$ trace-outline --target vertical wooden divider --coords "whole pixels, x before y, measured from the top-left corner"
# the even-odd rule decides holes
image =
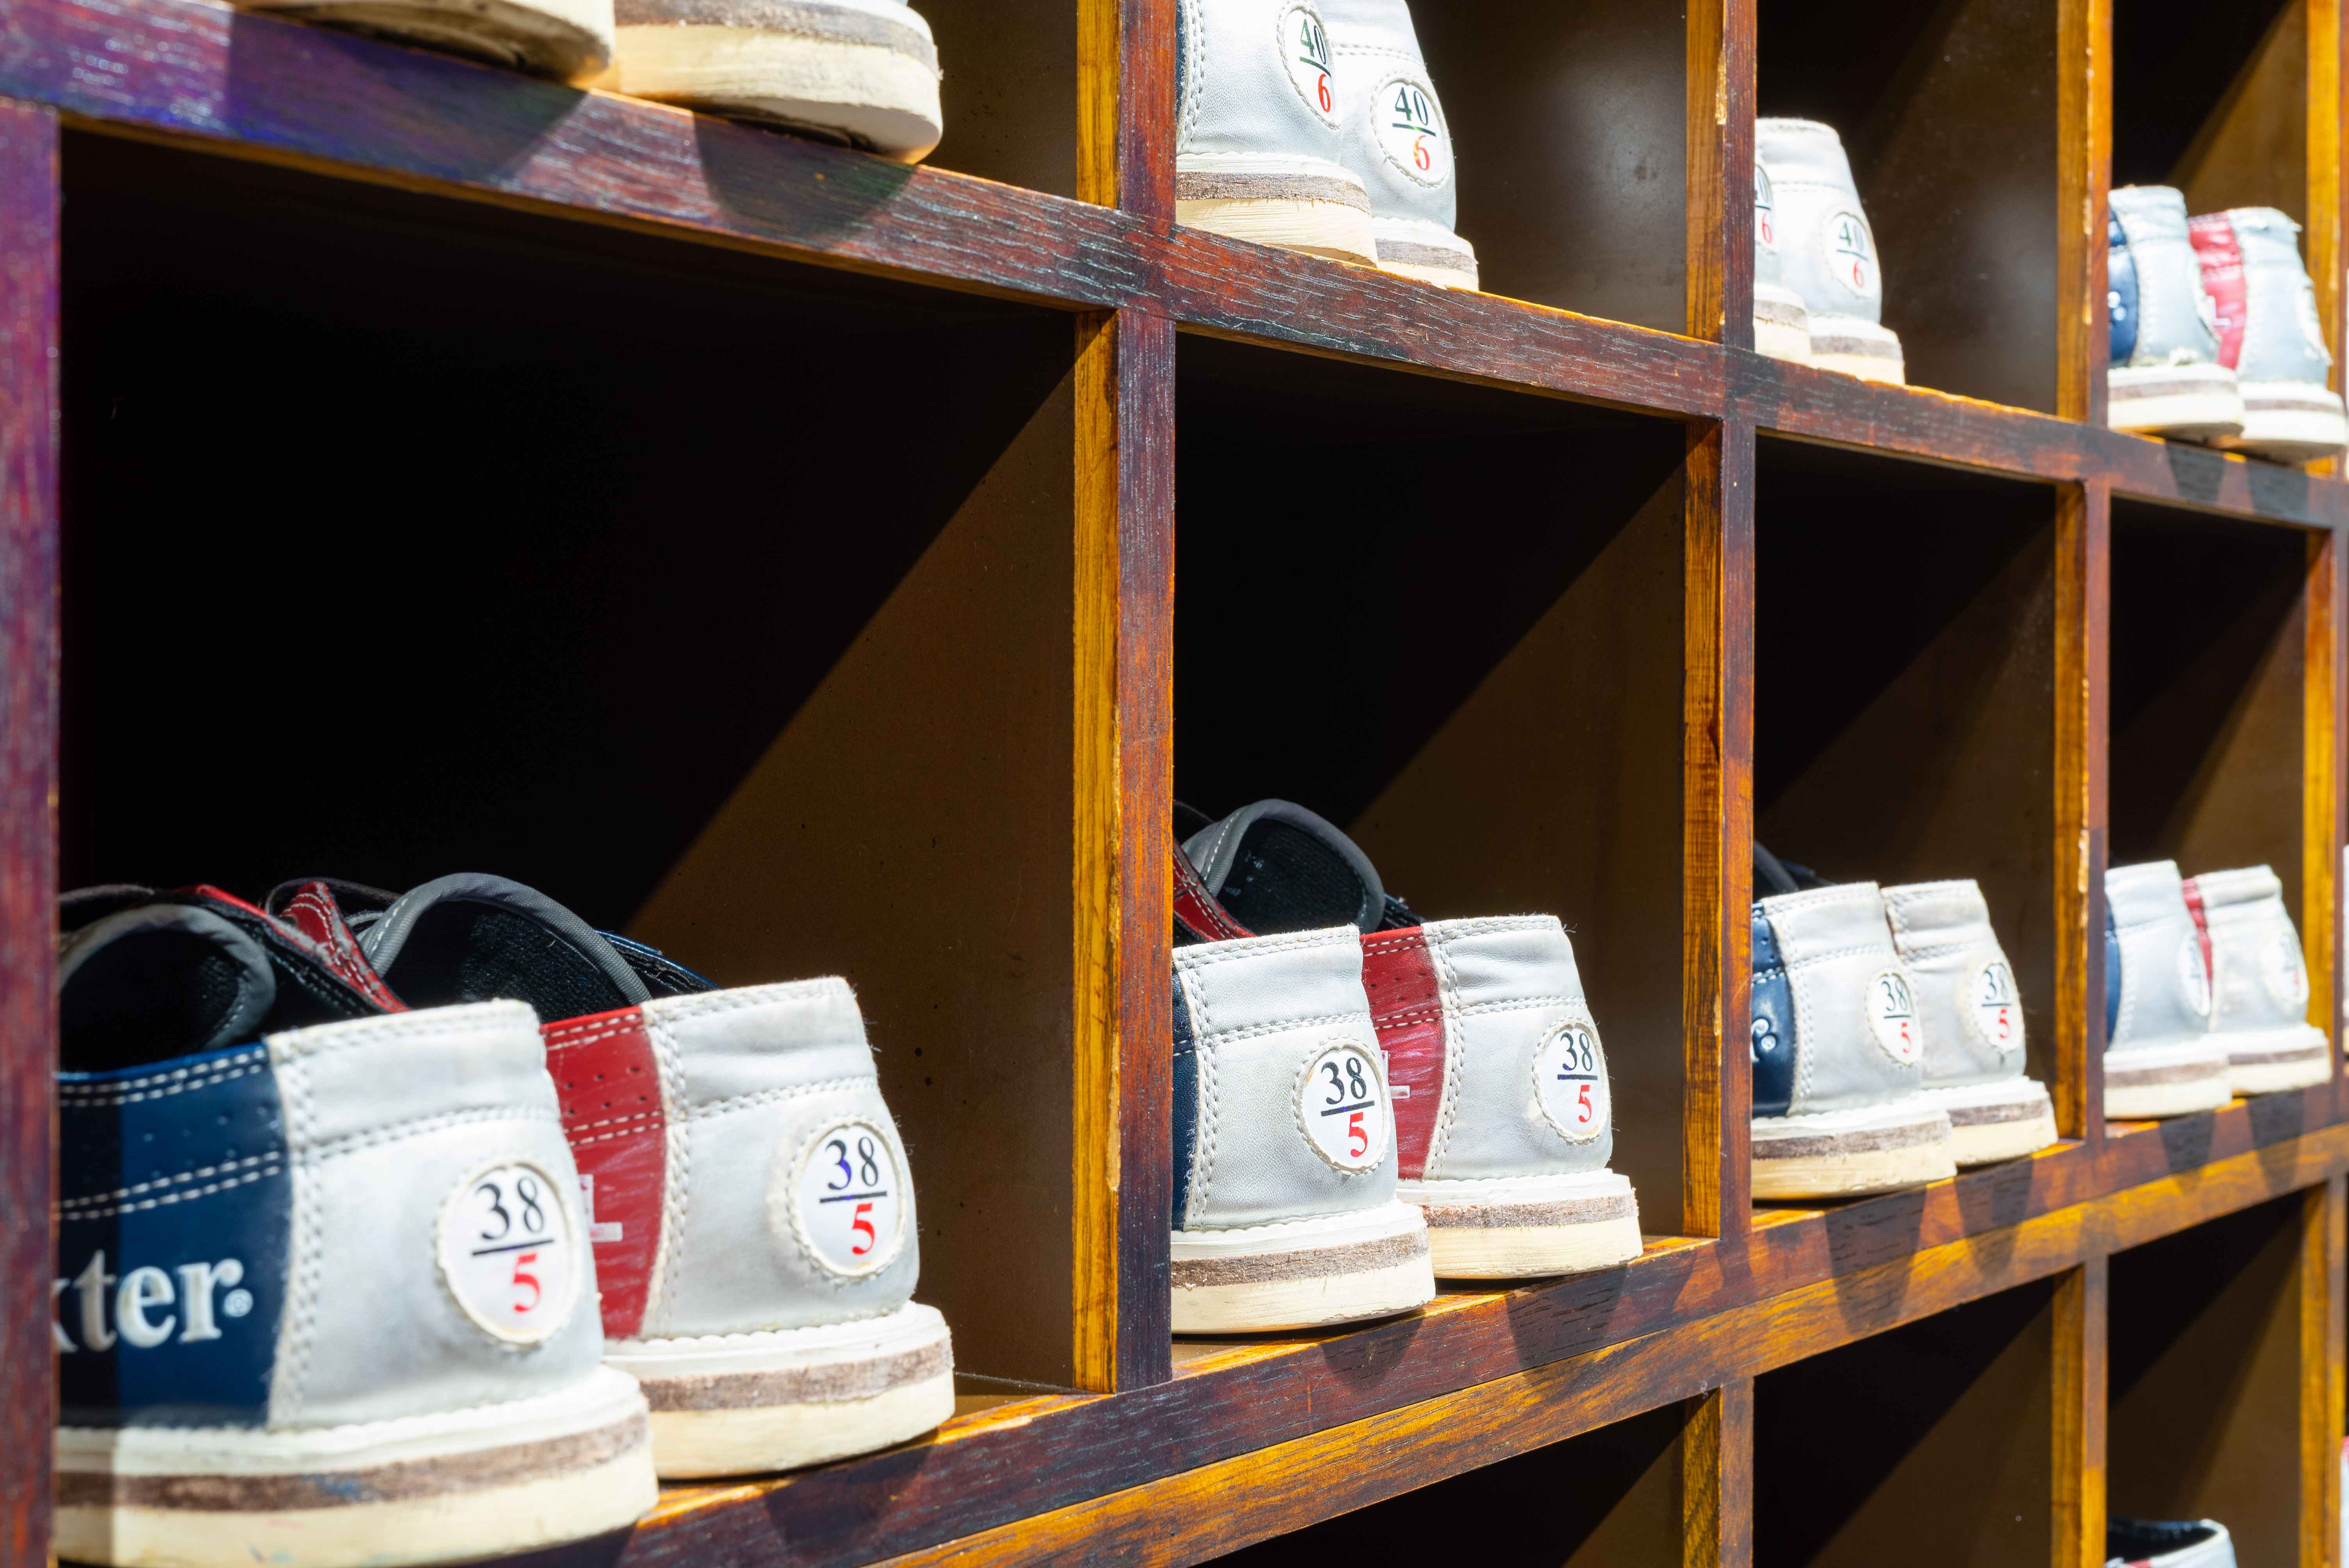
[[[2344,267],[2349,261],[2344,243],[2344,171],[2342,154],[2344,57],[2349,54],[2349,34],[2343,26],[2341,0],[2307,0],[2305,116],[2307,195],[2302,254],[2315,289],[2319,315],[2333,360],[2329,381],[2336,392],[2344,387]],[[2316,464],[2317,471],[2333,471],[2337,463]]]
[[[2349,1178],[2338,1173],[2302,1193],[2299,1278],[2301,1517],[2300,1568],[2342,1568],[2341,1457],[2344,1426],[2344,1209],[2349,1209]]]
[[[55,111],[0,99],[0,1568],[39,1568],[50,1561],[50,1490],[55,1358],[50,1328],[55,1119],[52,1099],[54,1048],[55,813],[58,561],[58,128]]]
[[[2054,685],[2055,691],[2054,933],[2057,944],[2054,1099],[2059,1132],[2098,1150],[2104,1142],[2103,1085],[2106,986],[2117,979],[2106,974],[2104,875],[2107,861],[2107,766],[2110,596],[2110,491],[2106,482],[2093,481],[2057,490]]]
[[[2109,314],[2106,303],[2106,245],[2111,159],[2112,0],[2060,0],[2058,20],[2058,67],[2057,378],[2057,415],[2101,426],[2106,418],[2105,366],[2108,357]]]
[[[1077,317],[1076,674],[1075,921],[1078,983],[1072,1202],[1074,1375],[1081,1387],[1103,1391],[1150,1386],[1171,1377],[1170,959],[1174,332],[1171,318],[1129,309]],[[1081,0],[1079,9],[1079,178],[1081,196],[1165,223],[1173,217],[1174,13],[1169,0]]]
[[[2053,1537],[2051,1561],[2054,1568],[2099,1568],[2106,1562],[2106,1431],[2108,1387],[2108,1260],[2098,1254],[2058,1276],[2054,1304],[2052,1500]]]
[[[2341,612],[2343,550],[2339,533],[2310,532],[2304,593],[2302,897],[2298,917],[2310,986],[2307,1017],[2337,1043],[2341,1040],[2341,867],[2344,839],[2343,685],[2344,632]],[[2343,1068],[2341,1051],[2333,1052],[2331,1093],[2339,1106]]]

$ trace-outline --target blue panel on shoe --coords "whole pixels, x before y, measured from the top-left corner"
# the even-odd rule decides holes
[[[1195,1044],[1179,977],[1173,985],[1172,1117],[1171,1157],[1173,1161],[1173,1227],[1178,1231],[1185,1226],[1196,1132],[1197,1109],[1196,1101],[1197,1080]]]
[[[2105,993],[2106,1042],[2108,1047],[2117,1027],[2124,980],[2121,945],[2113,914],[2108,904],[2105,944]]]
[[[1751,956],[1752,975],[1751,1002],[1752,1115],[1758,1117],[1786,1116],[1790,1108],[1795,1072],[1795,1019],[1787,971],[1775,948],[1775,937],[1767,915],[1756,905],[1752,915]]]
[[[62,1425],[259,1425],[264,1420],[287,1273],[291,1188],[280,1099],[266,1048],[257,1043],[104,1074],[59,1074],[60,1187],[55,1338],[60,1367]]]
[[[2126,366],[2134,354],[2138,332],[2138,288],[2133,256],[2117,214],[2108,216],[2107,284],[2110,319],[2109,366]]]

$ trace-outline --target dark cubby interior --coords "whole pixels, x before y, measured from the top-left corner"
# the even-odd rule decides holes
[[[1686,430],[1680,423],[1186,335],[1178,349],[1177,594],[1174,686],[1176,797],[1215,816],[1268,796],[1304,803],[1355,835],[1392,890],[1430,919],[1547,912],[1564,921],[1608,1051],[1618,1110],[1616,1169],[1631,1176],[1650,1230],[1677,1228],[1682,1085],[1679,956],[1682,488]]]
[[[250,898],[285,876],[334,874],[398,889],[458,869],[512,875],[731,985],[843,974],[857,987],[887,1095],[922,1175],[924,1295],[953,1316],[962,1367],[1040,1383],[1069,1381],[1070,865],[1074,326],[1068,315],[176,150],[68,133],[66,150],[64,881],[212,882]],[[1003,1161],[980,1128],[1024,1127],[1032,1159]]]
[[[1895,1562],[1924,1568],[2002,1568],[2045,1560],[2051,1533],[2053,1286],[2039,1281],[1801,1360],[1755,1379],[1753,1561],[1757,1568],[1869,1568]]]
[[[2054,495],[2050,487],[1798,442],[1766,438],[1758,445],[1755,480],[1754,836],[1780,858],[1810,866],[1832,882],[1908,882],[1968,877],[1979,882],[2023,995],[2032,1072],[2048,1079],[2054,961],[2051,885],[2054,796]]]
[[[1680,1563],[1682,1407],[1675,1404],[1467,1471],[1353,1511],[1285,1533],[1216,1560],[1235,1568],[1285,1568],[1289,1565],[1407,1561],[1475,1563],[1481,1568],[1661,1568]]]
[[[1599,0],[1502,0],[1497,4],[1413,6],[1414,26],[1454,139],[1459,172],[1457,232],[1477,250],[1484,292],[1678,333],[1684,325],[1686,29],[1679,7],[1616,5]]]
[[[2286,906],[2297,914],[2302,874],[2301,781],[2305,624],[2303,599],[2312,536],[2299,529],[2225,519],[2117,499],[2112,504],[2109,863],[2175,859],[2186,874],[2265,862],[2284,883]]]
[[[1837,128],[1850,157],[1857,191],[1878,242],[1884,278],[1883,324],[1901,336],[1909,383],[2050,412],[2056,408],[2056,238],[2058,159],[2057,0],[1942,0],[1937,5],[1891,9],[1867,0],[1762,0],[1757,8],[1757,105],[1761,116],[1816,119]]]
[[[2229,1527],[2240,1568],[2292,1568],[2302,1561],[2298,1533],[2301,1470],[2299,1438],[2300,1309],[2297,1270],[2302,1195],[2292,1194],[2114,1254],[2109,1268],[2107,1508],[2113,1516],[2165,1520],[2213,1518]]]
[[[2221,7],[2198,6],[2186,0],[2126,0],[2113,8],[2112,185],[2173,185],[2184,191],[2193,213],[2230,206],[2274,205],[2305,222],[2306,182],[2304,111],[2306,0],[2246,0]]]

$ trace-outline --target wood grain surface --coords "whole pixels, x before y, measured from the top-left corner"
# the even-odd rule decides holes
[[[2119,979],[2106,973],[2104,881],[2108,817],[2106,781],[2110,601],[2110,493],[2103,484],[2092,483],[2059,490],[2056,511],[2054,686],[2055,708],[2054,776],[2055,1070],[2050,1087],[2062,1135],[2100,1149],[2104,1136],[2103,1089],[2106,988]]]
[[[2055,1568],[2102,1568],[2106,1561],[2106,1431],[2108,1367],[2107,1336],[2108,1261],[2095,1254],[2059,1275],[2054,1302],[2054,1336],[2051,1395],[2054,1428],[2051,1564]]]
[[[2344,1435],[2344,1212],[2349,1206],[2349,1181],[2338,1173],[2305,1190],[2301,1195],[2297,1267],[2299,1347],[2300,1568],[2342,1568],[2342,1467],[2336,1456]]]
[[[54,1160],[52,969],[55,896],[58,539],[58,126],[53,111],[0,99],[0,1568],[36,1568],[49,1561],[48,1493],[54,1398],[50,1296]]]

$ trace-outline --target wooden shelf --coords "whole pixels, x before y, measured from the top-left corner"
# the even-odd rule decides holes
[[[2148,89],[2113,82],[2115,18],[2094,0],[1967,0],[1875,28],[1838,0],[1696,0],[1684,16],[1607,0],[1420,11],[1476,176],[1461,214],[1496,294],[1461,294],[1173,224],[1174,0],[936,0],[956,170],[915,167],[193,0],[0,0],[0,1568],[41,1562],[47,1505],[52,899],[65,875],[271,879],[373,855],[387,883],[491,861],[731,983],[836,971],[857,984],[924,1191],[924,1287],[956,1327],[965,1409],[931,1439],[809,1472],[670,1489],[635,1532],[545,1554],[562,1563],[1197,1562],[1300,1531],[1300,1552],[1394,1537],[1580,1454],[1609,1479],[1577,1518],[1571,1563],[1876,1563],[1865,1529],[1996,1418],[2033,1436],[1997,1494],[2059,1568],[2100,1568],[2108,1449],[2116,1503],[2265,1510],[2244,1559],[2337,1568],[2349,1080],[2151,1125],[2102,1119],[2103,869],[2137,858],[2277,866],[2311,959],[2312,1016],[2340,1039],[2346,480],[2103,428],[2103,200],[2116,167],[2297,214],[2330,343],[2343,355],[2342,23],[2331,0],[2266,0]],[[1174,1344],[1166,1328],[1168,808],[1186,789],[1213,806],[1286,791],[1331,811],[1435,914],[1552,908],[1573,924],[1618,1084],[1617,1167],[1635,1176],[1650,1244],[1630,1266],[1500,1292],[1450,1288],[1424,1312],[1339,1334]],[[1750,842],[1846,877],[1979,876],[1996,902],[2065,1140],[2035,1158],[1828,1209],[1750,1203],[1744,1054]],[[200,696],[153,640],[191,596],[265,647],[285,603],[467,628],[376,688],[379,725],[452,737],[469,810],[382,825],[198,779],[166,810],[126,784],[153,748],[201,749]],[[2016,402],[1862,382],[1752,353],[1749,162],[1755,113],[1827,114],[1849,131],[1919,375]],[[1937,1370],[1898,1424],[1927,1459],[1880,1467],[1803,1541],[1756,1498],[1755,1432],[1911,1344]],[[2237,1380],[2193,1408],[2223,1452],[2188,1474],[2107,1421],[2158,1422],[2223,1319]],[[340,746],[339,647],[282,673],[286,753]],[[566,746],[608,710],[667,719],[660,777],[572,768]],[[1268,696],[1263,672],[1326,658],[1411,663],[1299,719]],[[2172,1258],[2219,1260],[2209,1324],[2114,1300]],[[1241,642],[1260,562],[1327,592]],[[696,920],[771,903],[776,886],[826,888],[821,920]],[[2158,0],[2120,21],[2124,61],[2197,18]],[[549,698],[541,660],[607,672],[598,692]],[[516,452],[445,438],[529,412]],[[578,613],[625,578],[627,617]],[[999,1171],[1001,1126],[1036,1157]],[[336,481],[402,453],[372,490]],[[1310,483],[1266,453],[1312,450]],[[1593,103],[1622,144],[1593,150]]]

